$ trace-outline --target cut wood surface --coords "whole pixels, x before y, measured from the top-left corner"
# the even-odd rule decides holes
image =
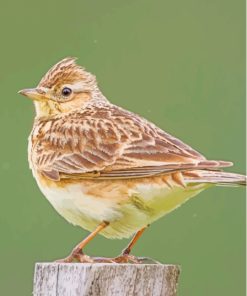
[[[175,296],[176,294],[180,268],[175,265],[149,264],[93,264],[71,263],[37,263],[35,269],[33,295],[36,296],[114,296],[129,296],[133,295],[138,296]]]

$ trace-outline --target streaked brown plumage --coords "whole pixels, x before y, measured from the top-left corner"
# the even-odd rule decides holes
[[[127,237],[137,231],[137,238],[146,226],[167,213],[171,211],[191,197],[213,184],[236,185],[246,184],[245,176],[219,171],[222,167],[231,166],[232,162],[208,160],[201,154],[140,116],[130,112],[110,103],[103,95],[98,88],[95,77],[76,64],[74,58],[66,58],[52,67],[42,79],[37,88],[24,90],[19,92],[34,99],[36,111],[34,126],[29,139],[29,163],[40,188],[59,213],[69,221],[91,231],[100,224],[93,236],[99,231],[107,237]],[[89,261],[88,257],[82,256],[80,252],[85,242],[65,260],[70,261],[74,258],[84,261]],[[125,251],[125,257],[119,257],[116,261],[130,260],[129,252]],[[135,237],[130,247],[126,249],[130,250],[135,241]]]

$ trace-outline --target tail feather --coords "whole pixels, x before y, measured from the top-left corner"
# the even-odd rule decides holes
[[[246,176],[239,174],[227,172],[220,171],[200,170],[195,170],[193,171],[188,171],[183,173],[185,182],[188,183],[206,183],[215,184],[221,186],[233,186],[231,187],[238,186],[242,186],[240,185],[246,186]]]

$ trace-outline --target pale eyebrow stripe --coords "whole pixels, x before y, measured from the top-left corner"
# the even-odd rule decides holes
[[[73,91],[73,92],[77,93],[85,91],[84,90],[85,86],[82,82],[78,82],[74,84],[66,84],[62,87],[68,87],[72,89]]]
[[[82,89],[77,88],[79,89],[72,89],[74,93],[79,93],[82,92],[87,90],[80,88]]]

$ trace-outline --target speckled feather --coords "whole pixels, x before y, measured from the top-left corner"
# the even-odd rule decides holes
[[[70,222],[92,231],[103,221],[111,222],[100,234],[110,238],[119,238],[128,237],[135,232],[170,212],[203,190],[213,185],[246,185],[246,180],[244,176],[220,171],[218,169],[232,164],[231,162],[208,160],[201,154],[140,116],[110,103],[103,95],[98,87],[95,76],[76,64],[74,58],[67,58],[54,65],[42,79],[35,91],[42,95],[35,103],[36,113],[33,129],[29,138],[29,163],[35,178],[41,190],[57,211]],[[64,86],[71,88],[73,91],[70,97],[64,97],[61,92]]]
[[[107,102],[99,102],[96,100],[88,104],[82,110],[78,110],[54,116],[54,117],[38,121],[34,127],[32,135],[32,163],[37,170],[45,172],[53,172],[54,177],[57,173],[74,174],[79,174],[91,172],[101,172],[101,177],[118,177],[122,175],[123,177],[134,176],[138,177],[144,174],[145,176],[173,170],[182,170],[190,168],[213,168],[228,165],[230,163],[214,161],[208,161],[200,154],[179,140],[164,132],[153,124],[135,114],[124,110]]]

